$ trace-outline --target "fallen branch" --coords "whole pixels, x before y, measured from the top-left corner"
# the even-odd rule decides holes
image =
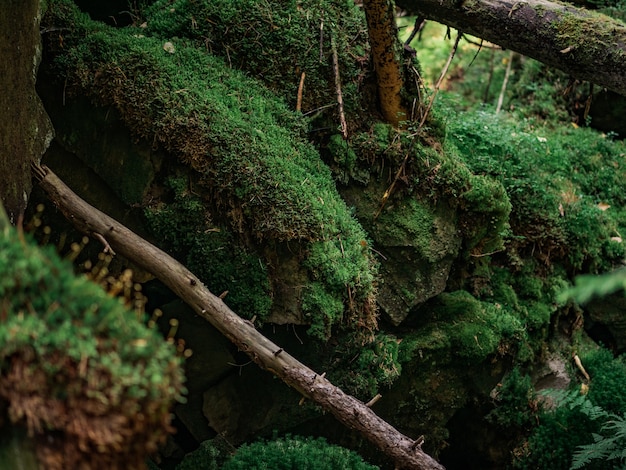
[[[156,276],[200,315],[207,320],[263,369],[272,373],[306,397],[334,415],[342,424],[359,432],[394,461],[396,468],[408,469],[443,470],[443,466],[421,450],[420,443],[404,435],[378,416],[362,402],[349,395],[287,353],[256,330],[251,322],[244,320],[227,307],[221,299],[211,293],[194,274],[173,258],[149,243],[110,217],[88,204],[74,193],[46,166],[33,165],[33,171],[37,180],[50,199],[80,232],[97,237],[102,236],[115,251]]]

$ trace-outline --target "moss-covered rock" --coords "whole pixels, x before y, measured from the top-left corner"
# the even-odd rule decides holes
[[[363,96],[359,87],[368,71],[367,48],[367,30],[363,10],[350,1],[341,0],[289,1],[270,0],[262,4],[253,0],[223,0],[215,1],[165,0],[156,2],[144,12],[147,19],[145,33],[161,37],[189,38],[200,47],[224,59],[230,67],[244,71],[250,76],[259,79],[295,109],[299,83],[305,73],[301,107],[303,113],[327,112],[337,125],[335,73],[332,64],[332,43],[335,43],[342,83],[342,88],[348,120],[352,121],[366,109],[375,104],[375,100]]]
[[[337,193],[331,174],[305,136],[305,121],[259,83],[232,69],[221,59],[199,50],[186,40],[145,37],[142,29],[126,28],[117,30],[91,21],[65,0],[50,3],[47,20],[56,27],[68,26],[73,33],[64,37],[63,48],[54,43],[56,73],[66,78],[68,95],[86,95],[98,106],[113,106],[133,135],[161,146],[193,171],[193,179],[199,183],[203,205],[224,210],[229,228],[248,245],[294,242],[293,252],[307,270],[307,284],[302,290],[302,314],[312,326],[312,334],[326,339],[337,324],[358,325],[368,330],[375,327],[375,310],[372,306],[375,265],[363,231]]]

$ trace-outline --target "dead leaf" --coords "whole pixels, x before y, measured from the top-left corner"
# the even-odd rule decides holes
[[[171,54],[175,53],[175,48],[173,44],[173,43],[168,41],[164,43],[163,48],[165,51]]]

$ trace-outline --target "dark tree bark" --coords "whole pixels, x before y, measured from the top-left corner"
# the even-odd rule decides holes
[[[559,69],[577,79],[591,82],[626,96],[626,25],[607,16],[558,2],[542,0],[398,0],[398,4],[412,12],[471,34],[538,60],[548,65]]]
[[[107,243],[106,247],[115,251],[156,276],[200,315],[207,320],[263,369],[270,372],[331,413],[344,425],[359,432],[393,460],[397,468],[439,470],[444,468],[431,457],[421,450],[419,441],[415,441],[402,434],[378,416],[362,402],[347,394],[320,375],[307,367],[257,331],[251,322],[244,320],[228,308],[226,304],[206,288],[195,275],[174,259],[138,236],[124,226],[88,204],[74,193],[47,168],[35,166],[34,171],[39,183],[53,202],[78,230]]]
[[[40,16],[40,0],[6,0],[0,9],[0,55],[2,63],[0,70],[0,112],[1,119],[0,130],[0,198],[10,219],[14,223],[19,215],[24,212],[31,188],[30,161],[38,161],[53,137],[52,126],[35,90],[36,75],[41,53],[41,44],[39,26]]]

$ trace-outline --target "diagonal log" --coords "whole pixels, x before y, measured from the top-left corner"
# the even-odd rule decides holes
[[[172,257],[140,237],[110,217],[88,204],[67,187],[51,170],[44,166],[33,165],[33,174],[50,199],[78,230],[97,239],[103,238],[113,250],[156,276],[200,315],[207,320],[263,369],[272,373],[306,397],[334,415],[336,419],[349,428],[356,430],[393,460],[397,468],[408,469],[443,470],[443,466],[420,449],[420,441],[415,441],[404,435],[378,416],[362,402],[349,395],[287,353],[256,330],[251,322],[244,320],[227,307],[223,301],[208,290],[197,277]]]
[[[397,0],[398,4],[416,14],[452,27],[538,60],[549,66],[559,69],[575,78],[597,84],[622,95],[626,95],[626,26],[623,22],[601,14],[556,1],[540,0]]]

